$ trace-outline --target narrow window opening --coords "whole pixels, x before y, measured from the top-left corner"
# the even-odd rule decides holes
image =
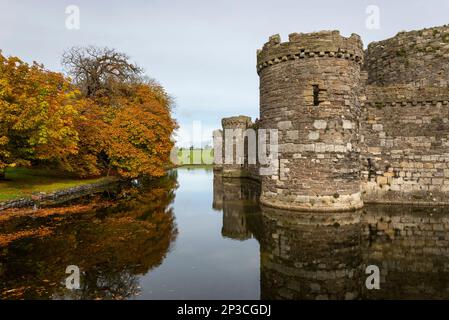
[[[319,94],[320,90],[318,85],[313,85],[313,102],[314,106],[319,106],[320,103],[319,98]]]

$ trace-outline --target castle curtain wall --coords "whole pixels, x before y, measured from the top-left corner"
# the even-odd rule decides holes
[[[399,33],[396,37],[369,45],[367,49],[364,68],[368,75],[366,90],[366,102],[363,107],[361,136],[362,156],[362,185],[364,202],[395,203],[442,204],[449,202],[449,39],[449,27],[445,26],[417,31]]]

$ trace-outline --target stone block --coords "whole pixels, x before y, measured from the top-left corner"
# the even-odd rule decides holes
[[[292,131],[287,131],[287,139],[293,140],[297,140],[299,137],[299,131],[297,130],[290,130]]]
[[[292,128],[292,122],[290,121],[280,121],[279,123],[278,121],[277,127],[278,125],[278,129],[283,130],[287,130],[291,128]]]
[[[347,120],[343,120],[343,129],[349,130],[353,129],[354,126],[353,125],[352,121]]]
[[[314,128],[323,130],[327,128],[327,121],[323,120],[315,120],[313,124]]]
[[[320,137],[320,133],[315,131],[311,131],[308,136],[308,139],[311,140],[318,140]]]

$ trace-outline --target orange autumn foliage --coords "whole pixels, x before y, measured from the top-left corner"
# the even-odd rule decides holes
[[[75,156],[69,157],[64,167],[83,176],[89,176],[110,173],[116,173],[123,177],[132,178],[144,175],[159,177],[164,175],[170,159],[170,153],[173,147],[172,134],[176,127],[176,123],[171,116],[170,99],[161,86],[153,83],[124,84],[118,96],[103,96],[92,98],[85,98],[80,111],[81,117],[77,120],[76,125],[80,140],[80,147],[78,152]]]
[[[171,136],[177,125],[171,115],[171,100],[162,87],[154,82],[146,82],[142,80],[124,82],[108,80],[108,89],[114,91],[99,90],[97,95],[83,96],[77,86],[61,74],[48,71],[36,63],[29,65],[14,57],[6,58],[0,53],[0,174],[6,166],[27,165],[43,165],[55,167],[75,173],[82,177],[115,174],[128,178],[145,175],[158,177],[164,175],[169,159],[170,152],[173,147]]]
[[[8,166],[20,165],[38,161],[44,162],[48,161],[57,163],[70,155],[76,154],[78,149],[78,134],[73,123],[78,116],[78,101],[77,97],[78,91],[62,74],[45,70],[42,66],[35,63],[31,65],[25,63],[16,57],[5,58],[0,52],[0,170]]]
[[[44,227],[40,227],[40,228],[32,230],[19,231],[11,233],[12,234],[0,234],[0,248],[2,248],[8,245],[13,242],[23,238],[38,237],[45,237],[51,234],[51,229]]]
[[[147,84],[134,84],[129,89],[129,95],[123,98],[122,106],[117,111],[107,130],[109,141],[106,149],[112,165],[121,176],[132,177],[143,175],[160,176],[164,175],[165,167],[169,160],[171,150],[173,146],[171,135],[176,125],[170,114],[169,100],[162,88],[155,85],[151,86]]]

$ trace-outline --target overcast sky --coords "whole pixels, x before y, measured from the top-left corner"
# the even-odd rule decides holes
[[[373,0],[316,1],[212,0],[137,0],[120,1],[102,0],[0,0],[0,49],[7,55],[15,55],[29,62],[34,60],[44,64],[50,70],[61,71],[61,55],[66,48],[76,45],[92,45],[113,47],[130,55],[132,59],[146,70],[147,75],[159,81],[176,100],[175,115],[181,125],[178,140],[181,145],[189,144],[192,121],[200,121],[205,139],[210,140],[212,129],[220,127],[221,117],[243,114],[258,118],[258,77],[256,71],[256,49],[260,48],[270,35],[278,33],[286,40],[291,32],[308,32],[337,29],[347,36],[354,32],[361,36],[365,44],[390,37],[402,30],[420,29],[449,23],[449,0],[397,0],[393,1]],[[66,7],[74,4],[80,9],[80,28],[71,30],[66,28]],[[368,28],[366,22],[370,15],[366,11],[371,4],[379,8],[379,28]]]

